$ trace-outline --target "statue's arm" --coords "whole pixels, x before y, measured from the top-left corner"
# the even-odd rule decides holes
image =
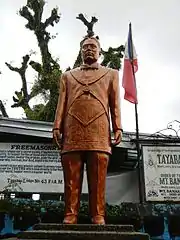
[[[63,125],[62,127],[63,123],[63,119],[65,111],[66,97],[66,87],[65,78],[65,74],[62,74],[60,81],[59,95],[58,102],[56,110],[55,118],[53,127],[54,129],[56,128],[60,129],[60,133],[62,133]]]
[[[122,129],[121,118],[120,100],[120,96],[119,81],[119,72],[117,70],[113,70],[112,77],[111,85],[110,87],[109,100],[109,104],[111,116],[112,125],[113,129],[114,134],[115,133],[121,129]]]

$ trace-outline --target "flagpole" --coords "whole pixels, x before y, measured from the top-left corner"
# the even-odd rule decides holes
[[[141,154],[140,150],[139,135],[139,128],[138,115],[137,102],[135,102],[135,114],[136,130],[136,144],[137,152],[138,168],[138,172],[139,188],[139,195],[140,203],[143,203],[142,184],[142,179],[141,162]],[[131,51],[131,55],[132,54],[130,57],[132,69],[133,75],[135,86],[136,91],[136,95],[137,97],[137,93],[136,80],[134,68],[133,61],[133,51]],[[130,40],[131,48],[132,50],[133,48],[132,33],[131,22],[129,25],[130,36]]]

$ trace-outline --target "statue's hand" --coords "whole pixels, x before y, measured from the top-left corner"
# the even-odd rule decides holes
[[[60,130],[58,129],[54,129],[53,132],[53,140],[54,140],[56,145],[57,145],[60,150],[62,146],[61,140],[61,137]]]
[[[112,144],[114,146],[118,145],[120,143],[122,139],[122,131],[121,130],[117,130],[114,134],[114,140]]]

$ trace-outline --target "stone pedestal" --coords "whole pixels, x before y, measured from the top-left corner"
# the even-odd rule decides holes
[[[105,240],[149,240],[149,236],[147,234],[136,232],[134,231],[133,226],[129,225],[95,225],[87,224],[89,225],[83,224],[74,225],[52,224],[39,224],[35,225],[32,231],[28,231],[22,232],[18,234],[18,239],[24,240],[27,239],[37,239],[35,240],[44,239],[49,239],[53,240],[57,239],[66,240],[100,240],[98,239]]]

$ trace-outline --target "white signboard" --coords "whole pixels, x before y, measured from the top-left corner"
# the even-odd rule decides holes
[[[143,162],[144,168],[145,190],[145,196],[147,201],[180,201],[180,146],[143,146]]]
[[[64,193],[64,184],[62,168],[60,160],[60,156],[59,152],[54,145],[50,144],[22,143],[0,143],[0,192],[5,190],[13,192],[29,192],[36,193],[49,192]],[[86,176],[85,175],[82,192],[86,193],[88,192]]]

